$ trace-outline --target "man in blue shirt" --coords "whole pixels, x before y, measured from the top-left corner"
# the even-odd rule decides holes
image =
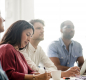
[[[74,26],[72,22],[68,20],[66,21],[65,21],[61,24],[60,29],[62,35],[61,38],[58,38],[60,39],[51,43],[48,49],[48,55],[50,58],[54,63],[56,67],[60,70],[64,71],[70,68],[71,67],[73,67],[75,62],[78,62],[78,66],[81,67],[84,61],[82,53],[82,46],[80,45],[81,44],[75,41],[71,40],[71,38],[73,38],[75,30],[74,32]]]

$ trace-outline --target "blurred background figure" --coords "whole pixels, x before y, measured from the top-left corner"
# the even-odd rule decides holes
[[[8,80],[7,76],[6,75],[1,66],[1,63],[0,66],[0,80]],[[4,27],[3,22],[4,22],[6,21],[2,18],[1,14],[1,10],[0,12],[0,33],[4,31]],[[1,62],[1,61],[0,60],[0,62]]]
[[[3,22],[4,22],[6,21],[2,18],[1,14],[1,10],[0,12],[0,33],[4,31],[4,26]]]
[[[62,22],[60,27],[61,37],[57,40],[52,42],[49,46],[48,51],[48,55],[50,58],[54,63],[56,67],[60,70],[64,71],[70,68],[71,67],[73,67],[75,62],[78,62],[78,66],[81,67],[84,61],[83,55],[82,52],[82,47],[80,43],[71,39],[73,38],[75,32],[74,28],[74,24],[69,20],[65,20],[67,21]]]

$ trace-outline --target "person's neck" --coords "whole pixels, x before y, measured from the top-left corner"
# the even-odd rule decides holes
[[[62,38],[63,41],[67,48],[70,44],[71,42],[71,39],[68,39]]]
[[[37,47],[40,41],[38,40],[31,39],[30,42],[35,49],[37,49]]]
[[[18,51],[19,51],[19,47],[18,46],[14,46],[14,48]]]

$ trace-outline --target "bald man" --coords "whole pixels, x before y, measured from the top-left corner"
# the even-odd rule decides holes
[[[73,38],[75,30],[74,31],[74,26],[72,22],[68,20],[63,22],[62,23],[60,27],[60,31],[62,35],[61,34],[61,38],[59,38],[59,40],[54,41],[49,45],[48,50],[48,55],[50,58],[54,63],[56,67],[60,70],[64,71],[70,68],[71,67],[73,67],[75,62],[78,62],[78,66],[81,67],[84,61],[82,52],[82,48],[81,44],[76,41],[70,39],[72,39]]]

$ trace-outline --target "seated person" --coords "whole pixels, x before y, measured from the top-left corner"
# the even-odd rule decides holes
[[[22,50],[19,51],[24,55],[24,56],[27,61],[28,65],[35,71],[40,72],[38,73],[43,73],[46,71],[42,68],[37,67],[39,66],[39,62],[40,64],[41,62],[46,69],[47,70],[50,72],[56,70],[57,70],[57,69],[53,62],[47,57],[45,53],[41,47],[41,46],[38,45],[40,41],[41,42],[43,39],[44,41],[44,21],[39,19],[33,19],[35,20],[31,20],[30,22],[34,27],[34,33],[30,41],[30,42],[27,47]],[[64,77],[75,76],[75,74],[78,74],[77,70],[74,69],[78,69],[78,67],[74,67],[72,68],[67,71],[61,73],[61,77]]]
[[[2,18],[1,13],[0,11],[0,33],[4,31],[4,27],[3,22],[4,22],[6,21]]]
[[[8,80],[8,79],[6,75],[1,66],[1,63],[0,66],[0,80]],[[4,27],[3,22],[5,21],[1,16],[1,11],[0,13],[0,33],[4,31]]]
[[[61,25],[60,30],[62,35],[60,39],[59,37],[59,40],[52,42],[49,46],[48,51],[48,55],[52,61],[58,69],[64,71],[70,68],[71,67],[73,67],[75,62],[78,62],[79,67],[81,67],[84,61],[82,52],[82,48],[81,44],[73,40],[70,40],[73,38],[74,34],[74,26],[72,22],[68,20],[66,21],[64,21]]]
[[[34,30],[33,26],[29,23],[23,20],[18,20],[20,21],[17,21],[10,26],[5,33],[1,41],[0,46],[0,56],[1,64],[3,69],[6,73],[9,79],[10,80],[34,80],[32,79],[39,80],[49,80],[50,76],[50,73],[46,73],[37,75],[31,75],[29,74],[34,74],[34,72],[29,66],[26,61],[24,57],[19,51],[20,48],[22,48],[26,47],[30,40],[30,39],[32,36],[34,32]]]

